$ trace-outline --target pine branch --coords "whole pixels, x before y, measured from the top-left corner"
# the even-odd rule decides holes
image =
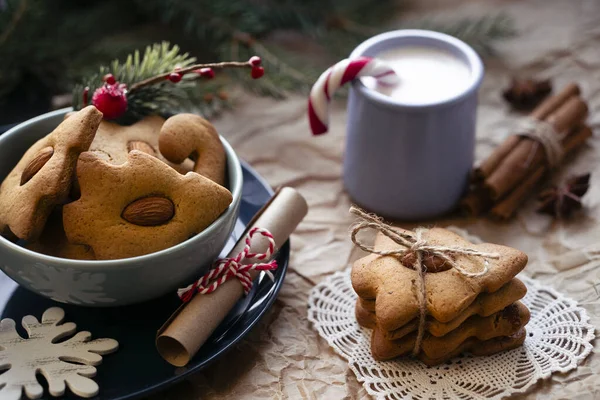
[[[382,25],[389,21],[390,17],[397,14],[407,1],[389,0],[384,0],[375,2],[371,0],[355,0],[351,1],[345,0],[331,0],[333,11],[331,15],[336,16],[341,24],[338,28],[342,28],[343,30],[352,31],[345,23],[349,23],[374,30],[383,31]],[[372,37],[373,33],[365,33]],[[328,26],[335,29],[336,25]]]
[[[173,26],[182,26],[185,33],[200,41],[211,44],[218,50],[216,55],[221,59],[243,59],[250,53],[258,55],[262,58],[267,75],[258,82],[246,86],[255,93],[283,98],[289,90],[306,92],[319,75],[320,68],[308,66],[305,60],[297,63],[290,60],[294,56],[275,46],[267,46],[263,40],[265,35],[277,29],[292,29],[304,32],[310,37],[322,39],[327,31],[340,25],[341,16],[349,15],[364,20],[380,22],[381,17],[393,10],[394,0],[382,0],[376,3],[369,0],[305,0],[301,2],[290,0],[243,0],[224,2],[215,2],[211,0],[180,0],[175,3],[158,0],[136,0],[136,4],[149,15],[161,18],[163,22]],[[344,18],[344,25],[356,29],[360,26]],[[236,79],[240,74],[232,70],[229,74]]]
[[[93,74],[75,89],[73,99],[75,107],[81,107],[83,87],[88,86],[90,95],[101,85],[103,74],[112,73],[120,81],[129,84],[172,70],[178,62],[165,53],[165,60],[142,63],[143,53],[121,63],[113,63],[98,69],[99,60],[118,58],[154,40],[150,37],[139,33],[140,27],[151,26],[177,41],[204,61],[231,59],[244,60],[255,54],[262,58],[266,74],[261,80],[249,82],[245,73],[229,71],[213,81],[195,85],[187,75],[176,85],[166,82],[128,97],[132,115],[140,116],[151,113],[200,107],[209,112],[228,106],[230,100],[223,100],[217,95],[223,88],[241,85],[256,93],[282,98],[290,92],[306,93],[322,71],[332,63],[348,56],[355,47],[370,36],[392,29],[386,22],[403,4],[403,0],[302,0],[235,0],[225,1],[203,0],[107,0],[85,4],[71,0],[0,0],[0,60],[0,101],[12,93],[17,93],[25,79],[39,81],[48,93],[59,93],[69,89],[75,77],[87,75],[93,65]],[[510,18],[502,15],[451,21],[417,20],[402,22],[400,27],[438,30],[458,37],[472,46],[484,57],[494,54],[495,44],[516,34]],[[321,57],[310,58],[272,40],[271,34],[279,30],[291,31],[326,48]],[[119,35],[126,35],[132,32],[138,32],[124,41]]]
[[[253,54],[258,55],[262,60],[264,68],[268,72],[260,81],[252,82],[246,81],[238,71],[229,71],[237,82],[241,82],[246,89],[257,94],[271,96],[277,98],[285,98],[288,92],[308,92],[322,71],[320,67],[311,66],[301,55],[288,52],[277,46],[271,46],[255,41],[246,44],[237,43],[231,47],[227,47],[223,50],[225,54],[231,54],[232,58],[238,57],[242,59]]]
[[[153,31],[145,27],[133,29],[131,31],[105,37],[96,42],[83,52],[70,59],[65,72],[66,77],[71,84],[81,81],[83,77],[89,76],[94,74],[98,71],[99,65],[105,64],[107,60],[118,59],[126,59],[126,57],[137,49],[143,49],[161,40],[163,35],[155,35]]]
[[[108,66],[102,66],[97,73],[91,76],[82,83],[74,87],[73,94],[73,108],[78,109],[85,107],[83,93],[86,87],[90,97],[98,87],[103,85],[103,76],[110,73],[120,82],[130,86],[137,82],[150,78],[156,75],[171,71],[176,67],[185,67],[194,63],[195,59],[186,53],[181,54],[178,46],[171,46],[166,42],[146,47],[144,54],[137,51],[127,57],[124,63],[115,60]],[[188,98],[186,91],[191,89],[193,85],[190,81],[192,77],[186,77],[178,85],[174,85],[169,82],[160,83],[135,92],[128,96],[128,117],[138,118],[144,115],[155,113],[159,110],[167,112],[181,103],[186,103]]]
[[[126,0],[111,0],[81,4],[70,0],[5,0],[3,9],[0,13],[0,34],[3,40],[0,49],[0,101],[9,96],[14,95],[24,98],[38,97],[41,93],[63,93],[69,90],[72,85],[71,62],[84,59],[93,60],[88,52],[99,39],[107,36],[107,32],[115,34],[136,24],[140,16],[132,11]],[[39,82],[40,89],[32,92],[25,80]],[[24,94],[21,90],[29,91]]]
[[[203,83],[201,90],[195,82],[197,78],[192,74],[184,75],[181,81],[175,84],[163,79],[156,83],[141,87],[136,87],[140,83],[171,72],[177,67],[183,70],[193,65],[196,60],[187,53],[181,53],[178,45],[171,46],[167,41],[146,48],[142,55],[138,50],[129,55],[123,63],[115,60],[108,66],[102,66],[98,71],[73,89],[73,109],[80,109],[86,105],[83,93],[87,89],[87,103],[89,104],[93,93],[104,84],[103,77],[107,74],[112,74],[118,82],[125,84],[131,89],[127,96],[128,106],[126,114],[119,122],[128,123],[139,119],[146,115],[154,114],[165,115],[200,108],[206,114],[211,114],[227,105],[229,100],[224,95],[218,96],[223,90],[223,84],[221,80],[210,84]]]
[[[21,0],[18,5],[18,7],[11,16],[10,20],[0,35],[0,47],[4,44],[13,32],[21,20],[27,9],[28,5],[26,0]]]
[[[478,18],[473,17],[460,19],[449,23],[436,20],[415,20],[404,23],[400,26],[405,29],[411,28],[426,29],[442,32],[456,37],[464,41],[472,47],[483,57],[487,57],[495,55],[495,45],[500,41],[514,37],[517,33],[512,19],[505,14],[499,14],[497,15],[485,16]]]
[[[515,36],[516,32],[512,19],[504,14],[485,16],[478,18],[466,18],[451,22],[444,22],[433,20],[417,20],[407,21],[393,28],[386,27],[377,29],[363,24],[359,24],[347,19],[338,19],[336,29],[315,32],[314,35],[332,57],[332,62],[347,57],[355,47],[368,38],[379,33],[393,29],[427,29],[442,32],[456,37],[471,45],[483,58],[495,55],[495,46],[498,42]],[[310,85],[292,84],[285,89],[307,93]],[[285,69],[275,69],[275,73],[269,74],[270,78],[284,79],[283,76],[289,75]],[[278,53],[274,48],[271,53],[276,53],[282,66],[289,62],[285,52]],[[304,71],[309,67],[306,62],[292,63],[297,66],[296,70]],[[313,83],[318,78],[318,73],[306,74]]]

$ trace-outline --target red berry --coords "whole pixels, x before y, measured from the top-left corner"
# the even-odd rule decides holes
[[[115,119],[121,117],[126,112],[127,108],[126,86],[123,84],[116,85],[116,84],[111,85],[107,84],[97,89],[94,93],[92,99],[92,103],[99,111],[103,113],[104,119]]]
[[[212,68],[203,68],[199,70],[200,75],[208,79],[211,79],[215,77],[215,74]]]
[[[251,71],[251,75],[253,79],[257,79],[261,78],[264,74],[265,73],[264,68],[259,66],[254,66],[256,67],[252,67]]]
[[[107,74],[103,77],[103,81],[110,85],[114,85],[116,82],[116,81],[115,77],[111,74]]]
[[[167,79],[174,83],[180,82],[182,78],[183,75],[182,74],[177,72],[174,72],[169,75],[168,75]]]
[[[249,64],[255,67],[257,67],[261,65],[262,61],[260,57],[256,56],[252,56],[249,60]]]

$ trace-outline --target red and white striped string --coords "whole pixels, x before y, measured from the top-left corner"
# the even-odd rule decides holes
[[[313,135],[319,135],[327,132],[329,121],[329,105],[335,91],[341,86],[348,82],[361,77],[372,77],[376,78],[378,83],[384,85],[396,85],[399,81],[398,77],[393,69],[388,64],[381,60],[375,58],[365,57],[361,57],[354,59],[345,59],[339,62],[328,69],[321,75],[311,89],[308,105],[308,113],[310,125]]]
[[[242,285],[246,295],[250,292],[253,283],[250,275],[250,271],[266,271],[267,274],[273,281],[274,277],[270,271],[276,269],[278,265],[275,259],[269,262],[246,264],[242,263],[248,259],[263,260],[269,260],[273,255],[275,248],[275,242],[271,233],[265,229],[255,227],[250,230],[246,236],[244,249],[236,256],[231,258],[225,258],[217,260],[212,268],[209,272],[192,284],[184,288],[178,289],[177,293],[180,299],[184,302],[190,301],[196,293],[203,294],[208,294],[213,292],[220,286],[232,278],[237,278]],[[268,249],[263,253],[250,253],[251,239],[255,234],[259,234],[268,239]]]

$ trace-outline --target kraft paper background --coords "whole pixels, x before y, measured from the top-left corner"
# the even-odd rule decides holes
[[[310,135],[306,115],[306,98],[296,97],[283,101],[245,96],[235,110],[215,120],[219,132],[228,138],[238,153],[264,176],[272,186],[287,185],[297,188],[309,201],[310,212],[292,237],[292,260],[284,286],[272,309],[245,340],[206,370],[152,398],[189,400],[206,399],[362,399],[369,398],[343,360],[335,354],[309,325],[306,315],[306,300],[311,287],[332,272],[342,269],[363,254],[352,247],[347,230],[352,220],[348,213],[350,202],[340,179],[345,139],[345,101],[339,101],[334,105],[329,134],[316,138]],[[589,123],[594,130],[594,136],[586,147],[554,179],[575,173],[592,172],[592,188],[585,197],[585,211],[570,221],[559,223],[534,213],[535,201],[530,201],[512,222],[497,224],[484,218],[469,220],[457,218],[427,222],[438,226],[457,225],[487,241],[514,246],[528,253],[531,261],[525,272],[577,300],[586,307],[595,326],[600,327],[600,259],[562,271],[557,270],[555,259],[595,245],[600,249],[600,0],[460,1],[418,1],[411,13],[417,16],[425,13],[445,18],[505,11],[515,19],[520,35],[500,45],[501,59],[486,62],[486,76],[479,96],[477,159],[481,159],[508,134],[515,117],[501,98],[501,89],[507,85],[512,74],[530,74],[540,77],[551,77],[556,89],[571,81],[579,82],[590,107]],[[555,375],[538,385],[522,399],[600,399],[600,359],[595,350],[577,370],[565,375]]]

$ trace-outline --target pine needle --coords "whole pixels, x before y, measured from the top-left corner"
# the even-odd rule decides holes
[[[200,85],[195,74],[184,75],[180,83],[174,84],[168,81],[150,86],[144,87],[128,95],[128,108],[126,114],[119,122],[124,123],[131,123],[147,115],[154,114],[166,116],[179,112],[193,111],[202,113],[206,118],[231,106],[224,90],[227,80],[217,79],[209,81],[204,80]],[[109,66],[102,66],[97,72],[76,86],[73,91],[73,108],[79,109],[86,105],[83,102],[83,90],[88,87],[88,103],[97,88],[103,85],[103,76],[109,73],[113,74],[116,80],[129,86],[137,82],[171,71],[176,67],[184,68],[195,63],[196,59],[187,53],[181,53],[180,48],[176,45],[171,46],[167,41],[146,48],[143,54],[137,51],[127,56],[124,62],[115,59]]]
[[[414,28],[431,30],[445,33],[463,40],[477,51],[481,57],[487,57],[495,55],[495,45],[500,41],[514,37],[517,33],[512,19],[505,14],[496,14],[477,18],[473,17],[465,18],[450,22],[446,22],[428,19],[411,21],[401,24],[401,28],[407,29]]]

